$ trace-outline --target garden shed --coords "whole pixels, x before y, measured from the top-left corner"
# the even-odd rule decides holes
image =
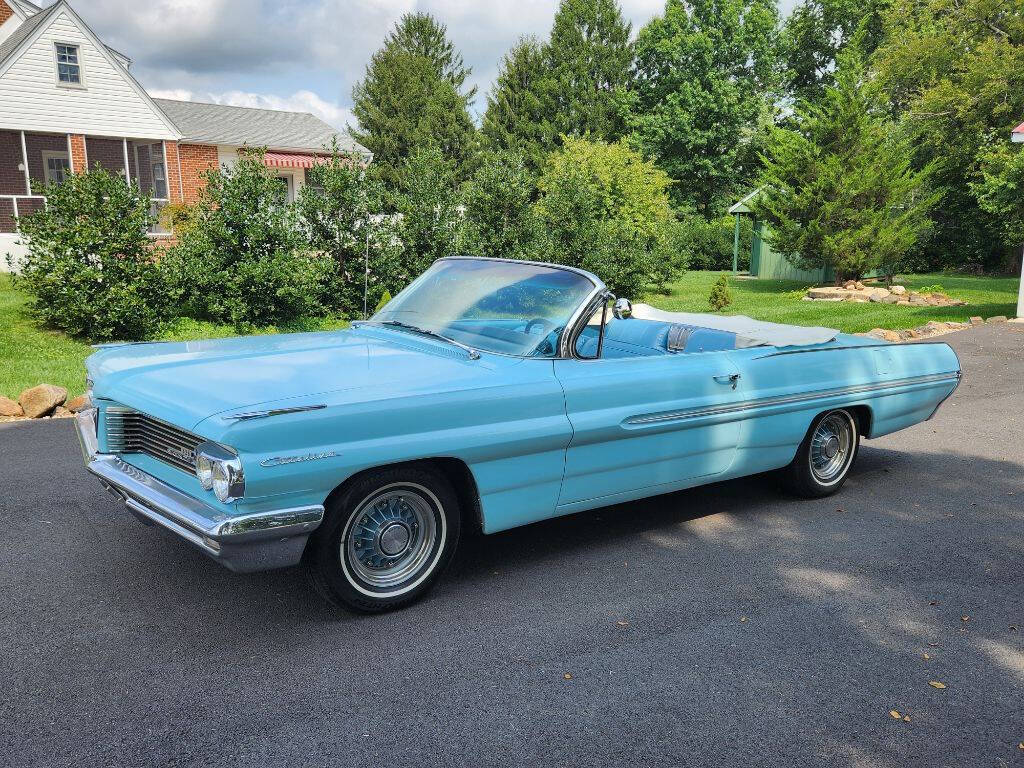
[[[753,220],[753,233],[750,258],[750,275],[757,278],[791,280],[817,284],[830,283],[835,281],[834,272],[831,267],[808,270],[802,269],[793,264],[782,254],[774,250],[770,244],[770,231],[766,222],[758,218],[750,205],[760,190],[756,189],[736,202],[727,212],[735,217],[735,228],[733,258],[733,274],[737,273],[740,239],[740,216],[750,216]]]

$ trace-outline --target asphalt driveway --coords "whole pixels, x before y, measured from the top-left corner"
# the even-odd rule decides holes
[[[309,590],[300,571],[235,576],[157,529],[142,527],[86,474],[70,421],[0,425],[0,765],[234,765],[299,766],[679,765],[1024,766],[1024,599],[1024,326],[979,327],[945,337],[961,354],[965,382],[932,422],[865,444],[850,480],[837,497],[814,502],[786,499],[768,478],[733,481],[468,540],[430,598],[400,613],[366,618],[333,611]]]

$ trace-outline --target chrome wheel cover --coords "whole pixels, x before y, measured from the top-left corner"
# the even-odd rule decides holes
[[[342,542],[341,558],[358,580],[375,590],[387,590],[401,584],[416,575],[430,559],[438,539],[435,509],[429,497],[408,486],[391,487],[381,490],[364,500],[350,517],[347,533]]]
[[[817,425],[810,441],[809,462],[811,472],[816,481],[823,485],[833,485],[843,477],[852,460],[856,446],[856,428],[849,414],[843,411],[834,411],[827,414]]]

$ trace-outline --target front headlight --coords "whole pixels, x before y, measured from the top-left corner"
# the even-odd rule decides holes
[[[197,447],[195,464],[197,477],[204,490],[212,490],[220,501],[226,503],[244,497],[244,474],[241,462],[238,456],[228,448],[212,442],[206,442]]]

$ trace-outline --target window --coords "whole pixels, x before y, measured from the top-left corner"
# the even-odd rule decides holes
[[[56,55],[58,84],[78,86],[82,85],[81,70],[79,59],[79,48],[75,45],[56,43]]]
[[[280,186],[279,199],[282,204],[290,202],[292,199],[292,180],[291,176],[279,176],[275,179]]]
[[[155,198],[166,199],[168,198],[166,177],[164,165],[162,161],[152,163],[151,168],[153,183],[153,195]]]
[[[70,172],[70,162],[67,152],[53,151],[43,151],[42,156],[45,182],[47,185],[52,184],[58,184],[63,182]]]

